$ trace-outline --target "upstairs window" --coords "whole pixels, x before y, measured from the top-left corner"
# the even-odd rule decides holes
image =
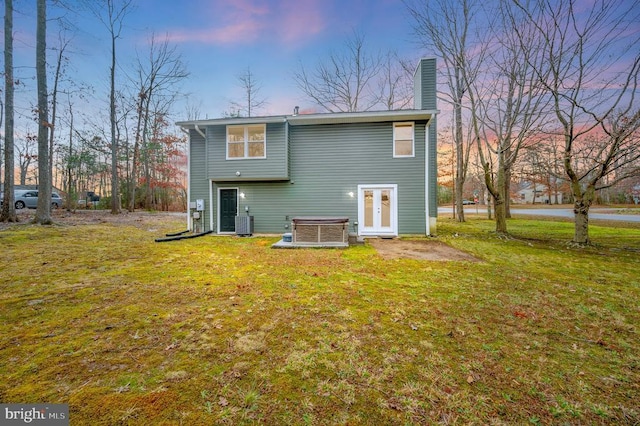
[[[414,157],[414,122],[405,122],[403,123],[394,123],[393,128],[393,158]]]
[[[263,123],[262,125],[232,126],[227,126],[227,159],[266,158],[266,127]]]

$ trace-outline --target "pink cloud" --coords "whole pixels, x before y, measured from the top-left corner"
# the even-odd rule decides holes
[[[214,3],[205,13],[209,18],[210,26],[184,30],[169,31],[169,39],[174,42],[192,42],[221,45],[234,44],[243,44],[262,40],[290,46],[298,44],[320,33],[325,27],[324,13],[321,9],[322,3],[314,0],[288,0],[276,2],[272,2],[257,0],[238,0],[233,2],[219,1]]]
[[[279,15],[283,18],[277,27],[279,40],[286,44],[296,44],[320,33],[326,26],[324,14],[320,7],[322,3],[315,0],[288,0],[280,3],[281,9]]]
[[[209,44],[240,44],[255,41],[259,35],[255,23],[249,22],[236,22],[224,27],[214,27],[200,30],[182,31],[176,31],[170,32],[168,36],[169,40],[176,43],[185,42],[195,42]]]

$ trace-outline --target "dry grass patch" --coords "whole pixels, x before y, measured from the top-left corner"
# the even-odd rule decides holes
[[[383,239],[373,238],[366,241],[385,259],[409,258],[421,260],[442,261],[464,261],[477,262],[479,259],[461,250],[454,248],[449,245],[437,240],[421,238],[419,239]]]

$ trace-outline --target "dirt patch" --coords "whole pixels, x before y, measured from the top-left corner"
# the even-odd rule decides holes
[[[376,249],[379,254],[385,259],[410,258],[410,259],[440,261],[466,261],[479,262],[479,259],[469,254],[454,248],[440,241],[432,240],[418,240],[386,239],[368,239],[367,243]]]

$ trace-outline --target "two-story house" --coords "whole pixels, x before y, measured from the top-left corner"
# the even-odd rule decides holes
[[[177,122],[189,135],[189,160],[188,195],[190,203],[189,226],[220,234],[234,234],[237,215],[252,215],[255,233],[283,233],[290,229],[292,218],[298,216],[341,216],[349,219],[349,232],[362,236],[396,236],[400,234],[434,234],[437,214],[436,127],[436,60],[429,58],[420,60],[414,78],[414,109],[342,113],[297,114],[246,118],[226,118]],[[196,199],[198,212],[194,223],[193,214]]]

